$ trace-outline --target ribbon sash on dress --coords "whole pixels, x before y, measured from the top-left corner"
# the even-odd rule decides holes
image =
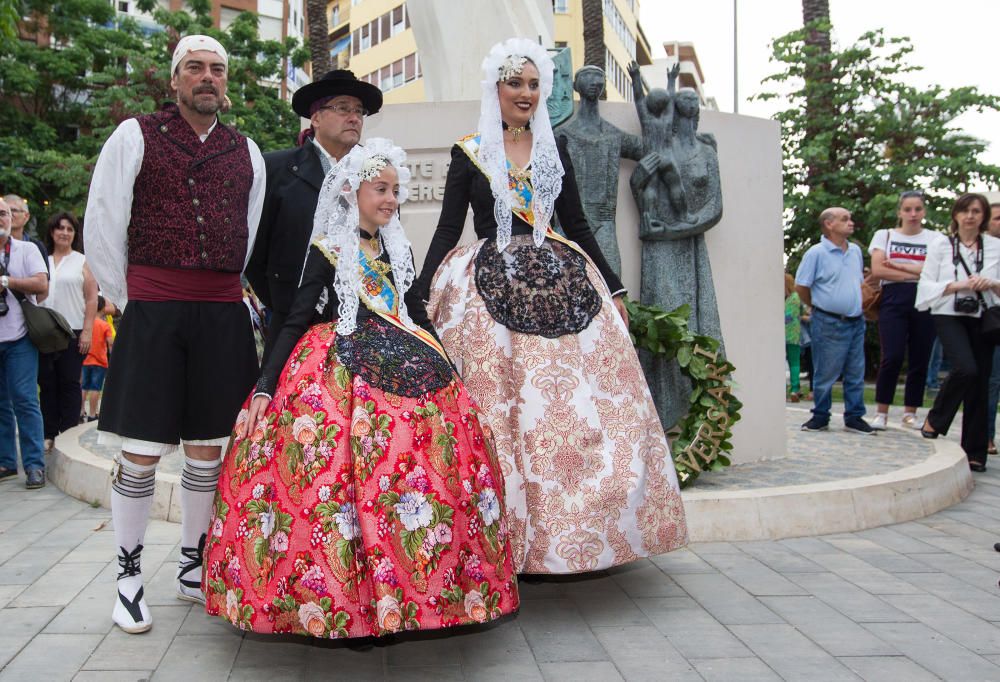
[[[530,176],[518,179],[515,183],[509,176],[509,184],[516,201],[511,203],[511,213],[534,228],[535,218],[531,206],[533,191]],[[478,169],[490,181],[491,177],[487,171],[480,163],[477,157],[481,137],[479,133],[473,133],[461,139],[458,144]],[[545,237],[564,244],[582,255],[589,260],[584,251],[574,242],[559,234],[552,229],[550,225],[546,225]],[[508,158],[506,162],[509,173],[512,165]]]
[[[437,340],[430,333],[418,326],[411,327],[404,323],[398,314],[399,306],[399,295],[389,278],[373,268],[364,253],[359,249],[358,265],[362,278],[362,285],[359,298],[369,310],[399,329],[419,339],[438,353],[446,360],[450,362],[447,353]],[[338,255],[328,250],[320,240],[315,240],[313,243],[335,268],[338,267]]]

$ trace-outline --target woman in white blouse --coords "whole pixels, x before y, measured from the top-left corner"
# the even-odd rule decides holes
[[[56,353],[39,354],[39,382],[46,448],[50,448],[55,436],[79,423],[82,405],[81,378],[82,364],[89,350],[97,307],[98,285],[86,263],[82,248],[82,235],[78,220],[70,213],[58,213],[49,220],[45,240],[49,253],[49,268],[51,275],[49,295],[42,304],[61,313],[77,335],[78,343]]]
[[[986,302],[996,305],[1000,291],[1000,240],[986,234],[991,209],[986,198],[978,194],[964,194],[956,202],[951,211],[950,235],[939,235],[928,247],[927,257],[919,281],[915,306],[919,309],[931,311],[938,337],[951,368],[921,429],[923,437],[932,438],[947,433],[960,406],[963,410],[961,443],[973,471],[985,471],[987,455],[987,391],[992,362],[993,346],[986,342],[980,330],[982,312]]]

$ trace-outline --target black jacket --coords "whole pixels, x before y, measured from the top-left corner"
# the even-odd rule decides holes
[[[473,224],[478,238],[496,238],[496,225],[494,214],[494,200],[488,179],[474,164],[460,145],[456,144],[451,150],[451,162],[447,176],[440,218],[420,274],[412,288],[423,300],[429,300],[431,280],[445,257],[459,243],[470,204],[473,212]],[[567,237],[576,242],[591,259],[604,278],[611,292],[615,294],[625,291],[621,280],[607,264],[583,212],[573,167],[563,138],[557,138],[557,147],[564,170],[562,190],[555,203],[555,212]],[[514,215],[512,221],[512,235],[532,234],[533,227]]]
[[[302,272],[306,256],[319,194],[324,178],[318,150],[311,141],[301,146],[265,154],[266,186],[263,210],[252,254],[244,274],[260,299],[281,321],[288,315]]]

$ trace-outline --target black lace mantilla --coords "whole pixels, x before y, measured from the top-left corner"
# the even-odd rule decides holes
[[[378,317],[372,316],[363,321],[359,319],[357,327],[353,333],[347,336],[338,336],[335,344],[336,352],[340,362],[353,373],[361,376],[371,385],[393,394],[406,397],[419,397],[428,392],[433,392],[448,386],[454,377],[452,365],[437,352],[415,337]]]
[[[600,310],[601,298],[587,276],[585,258],[571,248],[559,242],[547,240],[540,246],[535,245],[530,235],[514,236],[505,252],[498,252],[493,238],[482,245],[476,257],[476,285],[491,316],[512,331],[552,338],[580,332],[587,327]]]

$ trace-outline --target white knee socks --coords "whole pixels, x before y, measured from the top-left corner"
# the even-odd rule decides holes
[[[181,549],[197,549],[201,547],[201,538],[207,533],[213,507],[214,499],[221,467],[221,458],[209,461],[196,460],[186,456],[181,479],[181,495],[180,499],[182,512]],[[200,582],[201,577],[200,562],[200,552],[197,560],[199,567],[188,571],[184,577],[186,581]],[[182,555],[181,567],[193,561],[193,557]]]
[[[121,456],[118,471],[112,482],[111,504],[115,538],[118,548],[120,564],[127,558],[130,564],[129,574],[138,567],[138,561],[153,499],[156,464],[139,465]],[[132,599],[142,584],[141,574],[130,575],[126,574],[119,579],[119,589],[127,598]]]

